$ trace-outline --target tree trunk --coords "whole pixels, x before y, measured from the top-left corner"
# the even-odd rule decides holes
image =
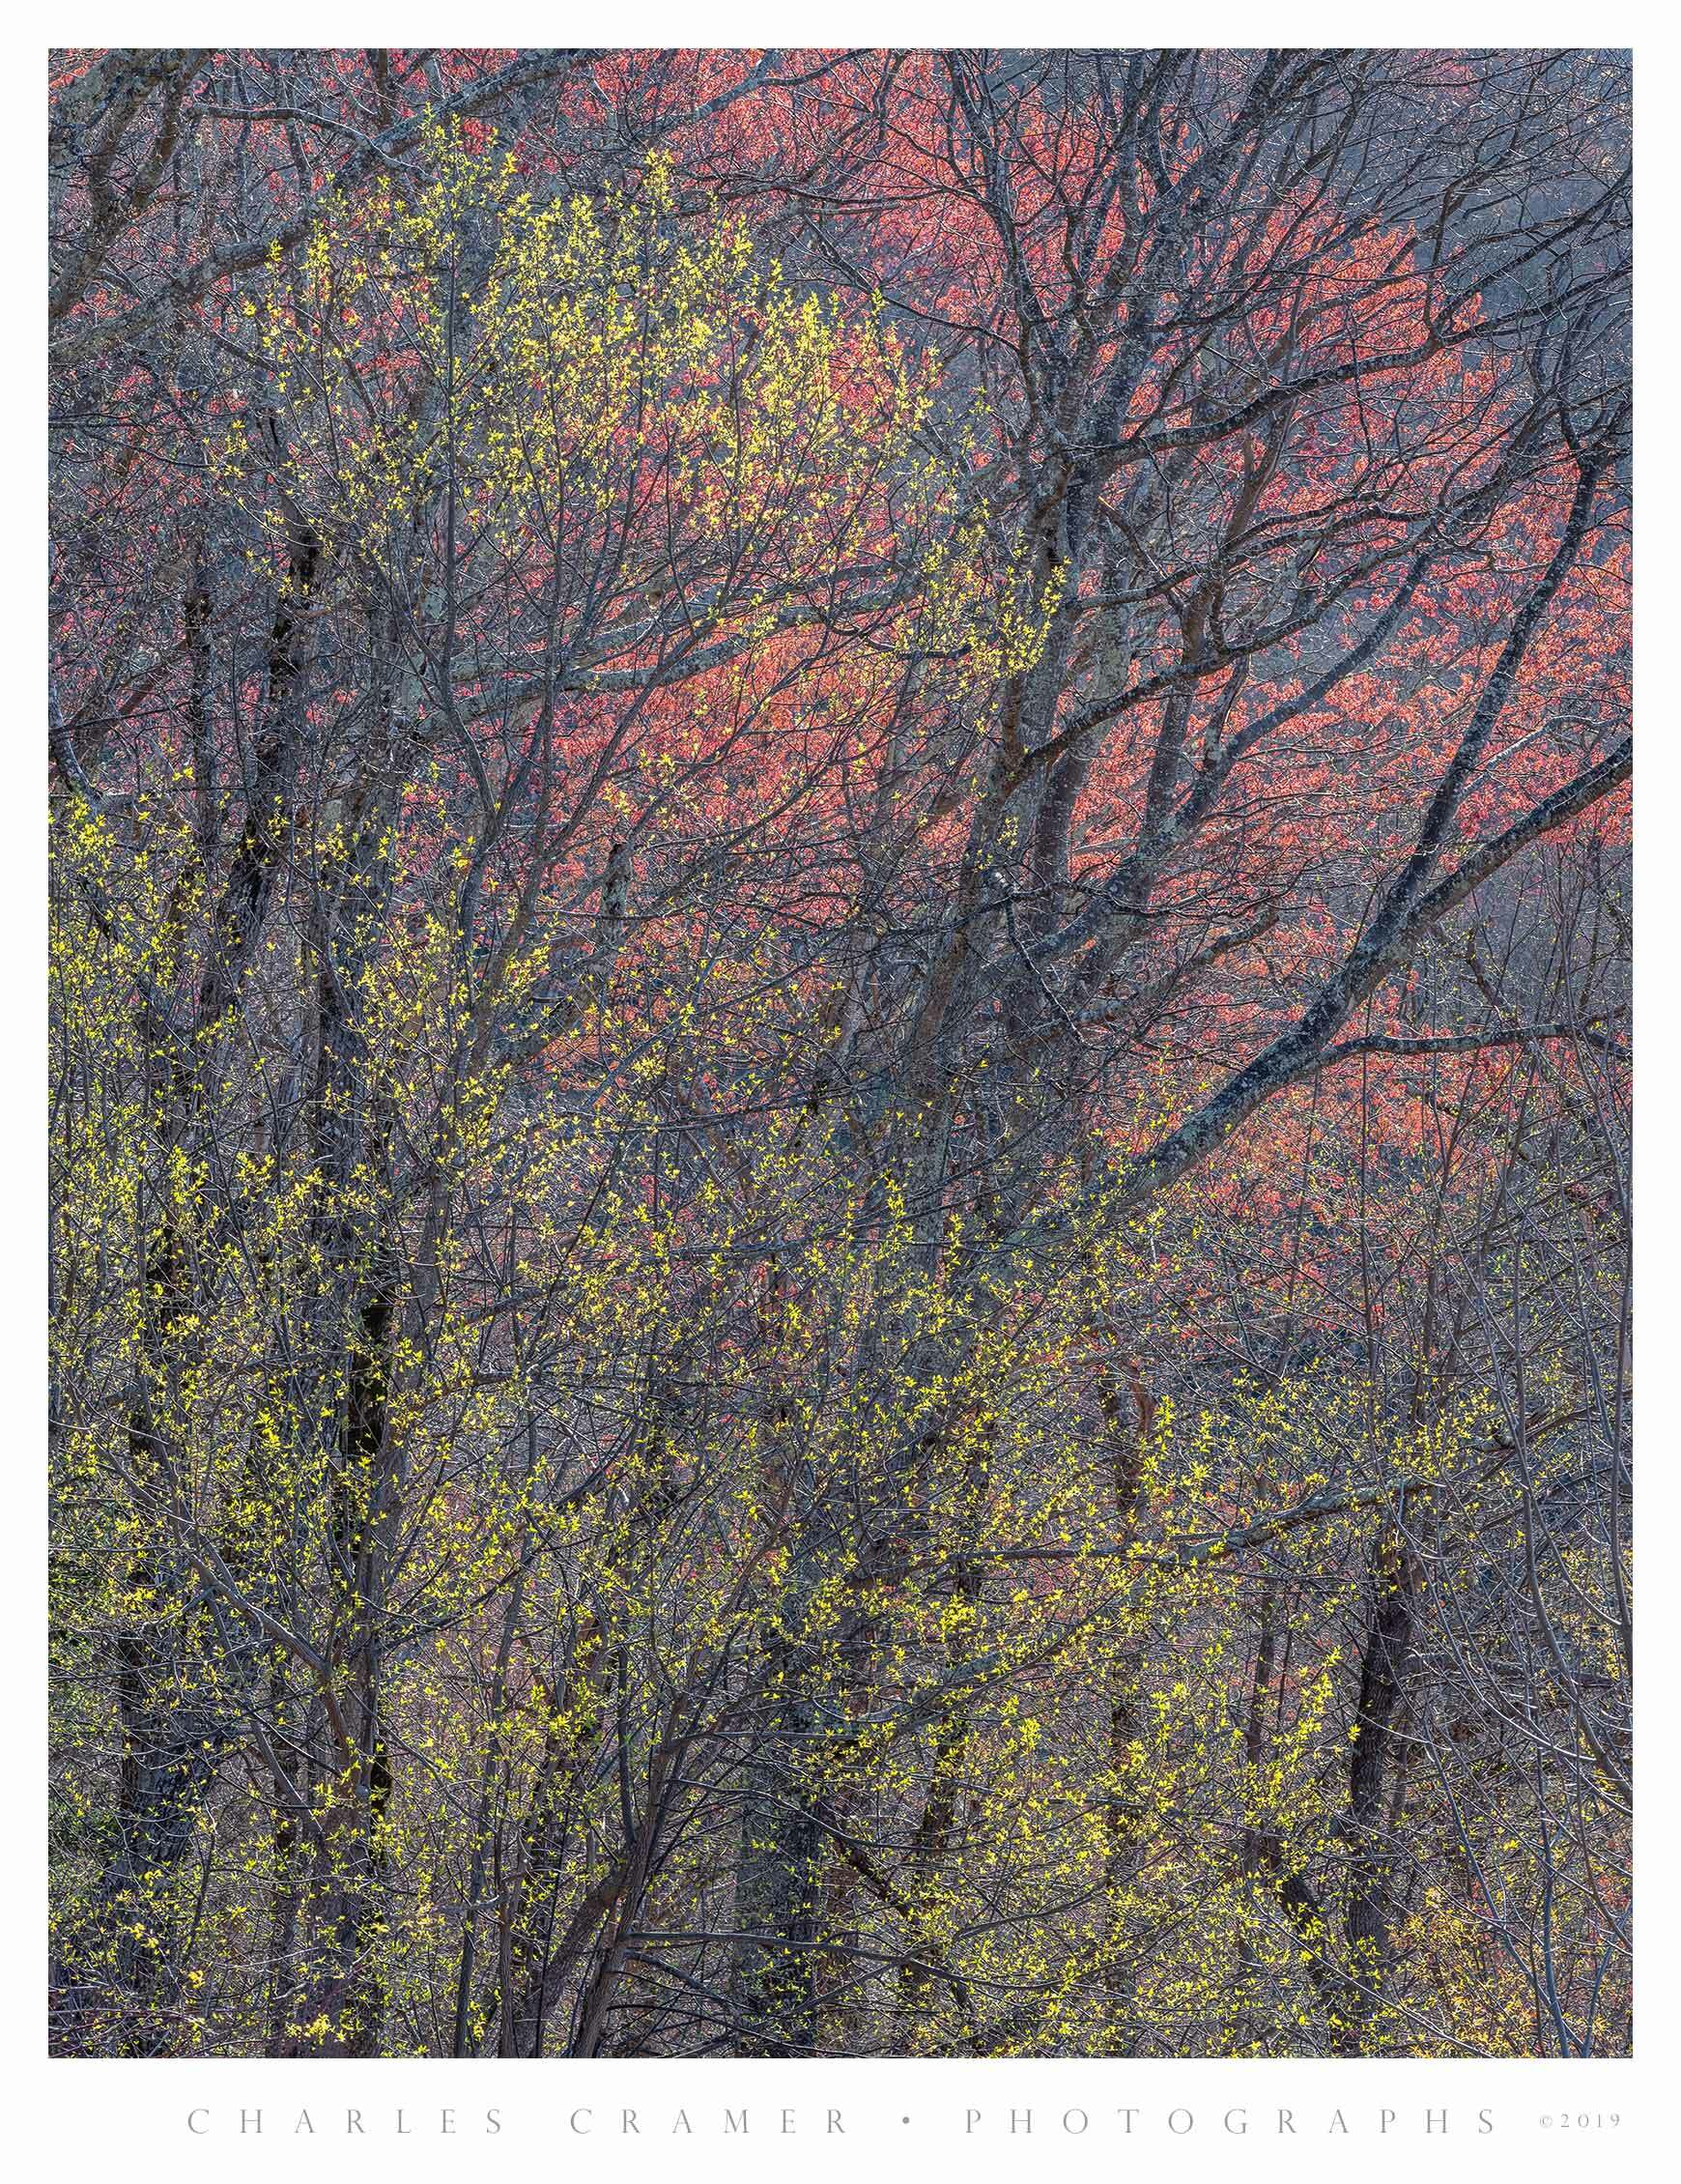
[[[1344,1928],[1348,1967],[1335,2036],[1337,2053],[1357,2054],[1363,2050],[1378,2004],[1390,1955],[1389,1904],[1392,1841],[1382,1805],[1391,1764],[1400,1764],[1398,1743],[1409,1662],[1414,1637],[1418,1574],[1416,1562],[1397,1524],[1387,1526],[1374,1550],[1370,1573],[1370,1603],[1350,1773],[1348,1826],[1350,1864]]]

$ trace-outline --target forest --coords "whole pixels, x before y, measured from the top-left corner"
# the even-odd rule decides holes
[[[74,2056],[1591,2056],[1631,2051],[1630,68],[1602,51],[57,49],[49,63],[49,2046]]]

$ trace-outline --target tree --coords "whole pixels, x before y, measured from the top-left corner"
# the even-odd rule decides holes
[[[56,2042],[129,2053],[1589,2052],[1627,2039],[1626,918],[1626,72],[1603,55],[1323,54],[184,54],[69,56],[55,80],[53,868]]]

